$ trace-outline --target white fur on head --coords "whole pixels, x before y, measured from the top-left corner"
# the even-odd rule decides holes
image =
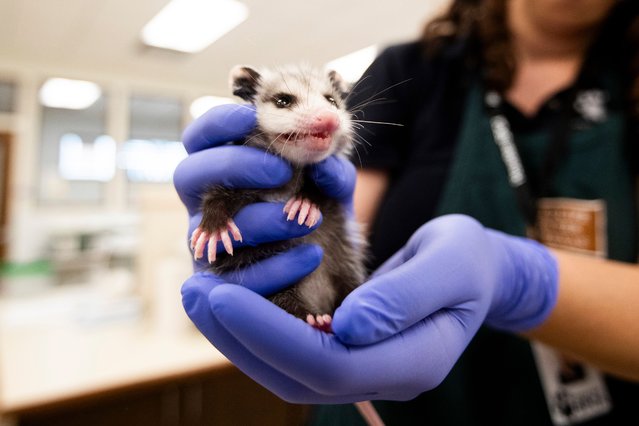
[[[232,86],[235,94],[256,105],[259,136],[250,138],[251,143],[277,153],[297,164],[305,164],[317,162],[335,153],[347,153],[351,147],[352,127],[350,115],[346,110],[344,98],[346,87],[341,77],[335,72],[323,71],[308,65],[294,65],[270,69],[262,69],[258,72],[248,66],[235,67],[231,75]],[[329,151],[320,154],[309,152],[301,142],[296,140],[297,135],[308,133],[311,121],[321,114],[333,114],[339,122],[338,128],[333,134],[333,141]],[[283,97],[292,101],[285,106],[277,101]]]

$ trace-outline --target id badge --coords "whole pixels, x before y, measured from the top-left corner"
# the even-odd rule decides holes
[[[608,413],[612,408],[612,402],[602,373],[593,367],[559,352],[548,346],[534,341],[531,346],[551,419],[556,426],[570,425],[586,421]],[[583,200],[563,198],[547,198],[538,200],[538,226],[535,233],[536,239],[550,247],[598,257],[605,257],[607,253],[606,222],[606,208],[603,200]]]
[[[596,369],[561,353],[539,342],[532,342],[532,348],[550,416],[554,425],[559,426],[577,424],[608,413],[612,408],[612,402],[603,375]]]

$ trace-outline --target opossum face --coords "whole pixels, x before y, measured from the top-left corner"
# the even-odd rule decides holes
[[[247,67],[235,67],[231,73],[231,82],[234,94],[256,105],[258,125],[257,133],[252,139],[251,143],[278,154],[295,164],[302,165],[318,162],[335,153],[348,153],[351,148],[352,126],[349,113],[345,109],[344,100],[345,86],[338,74],[333,71],[324,72],[304,66],[257,71]]]

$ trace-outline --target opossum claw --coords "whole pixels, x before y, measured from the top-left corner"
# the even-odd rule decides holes
[[[315,225],[319,219],[320,215],[320,211],[316,204],[305,198],[301,197],[291,197],[286,204],[283,210],[287,215],[287,221],[290,221],[294,219],[297,214],[298,218],[297,221],[299,225],[305,224],[306,226],[311,227]]]
[[[231,240],[227,230],[223,229],[224,230],[218,230],[218,234],[220,239],[222,242],[226,252],[231,255],[233,255],[233,248]]]
[[[209,237],[209,233],[205,231],[200,230],[198,234],[198,238],[193,247],[194,253],[194,259],[197,260],[203,257],[205,244]]]
[[[202,231],[198,226],[192,233],[190,239],[190,246],[191,250],[195,250],[195,247],[198,240]]]
[[[294,219],[294,218],[297,214],[302,203],[302,200],[299,198],[292,198],[287,205],[290,203],[288,212],[287,221],[290,221]]]
[[[306,318],[306,322],[313,327],[321,331],[328,333],[332,333],[332,318],[329,314],[319,315],[313,316],[312,314],[308,314]]]
[[[217,244],[218,238],[218,234],[217,232],[212,232],[208,241],[208,250],[207,255],[209,263],[210,264],[211,264],[216,261]]]
[[[232,219],[229,219],[227,226],[233,237],[235,241],[242,242],[242,236],[240,231]]]
[[[313,204],[311,207],[308,217],[305,223],[304,224],[310,228],[314,226],[318,221],[320,216],[320,212],[319,208],[315,205]]]
[[[311,208],[312,204],[308,199],[302,199],[302,202],[298,217],[298,224],[301,225],[306,221],[308,215]]]

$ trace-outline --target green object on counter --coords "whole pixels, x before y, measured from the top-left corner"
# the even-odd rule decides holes
[[[34,276],[50,276],[53,272],[50,262],[46,260],[39,260],[25,263],[13,262],[5,262],[0,265],[0,278],[14,278]]]

